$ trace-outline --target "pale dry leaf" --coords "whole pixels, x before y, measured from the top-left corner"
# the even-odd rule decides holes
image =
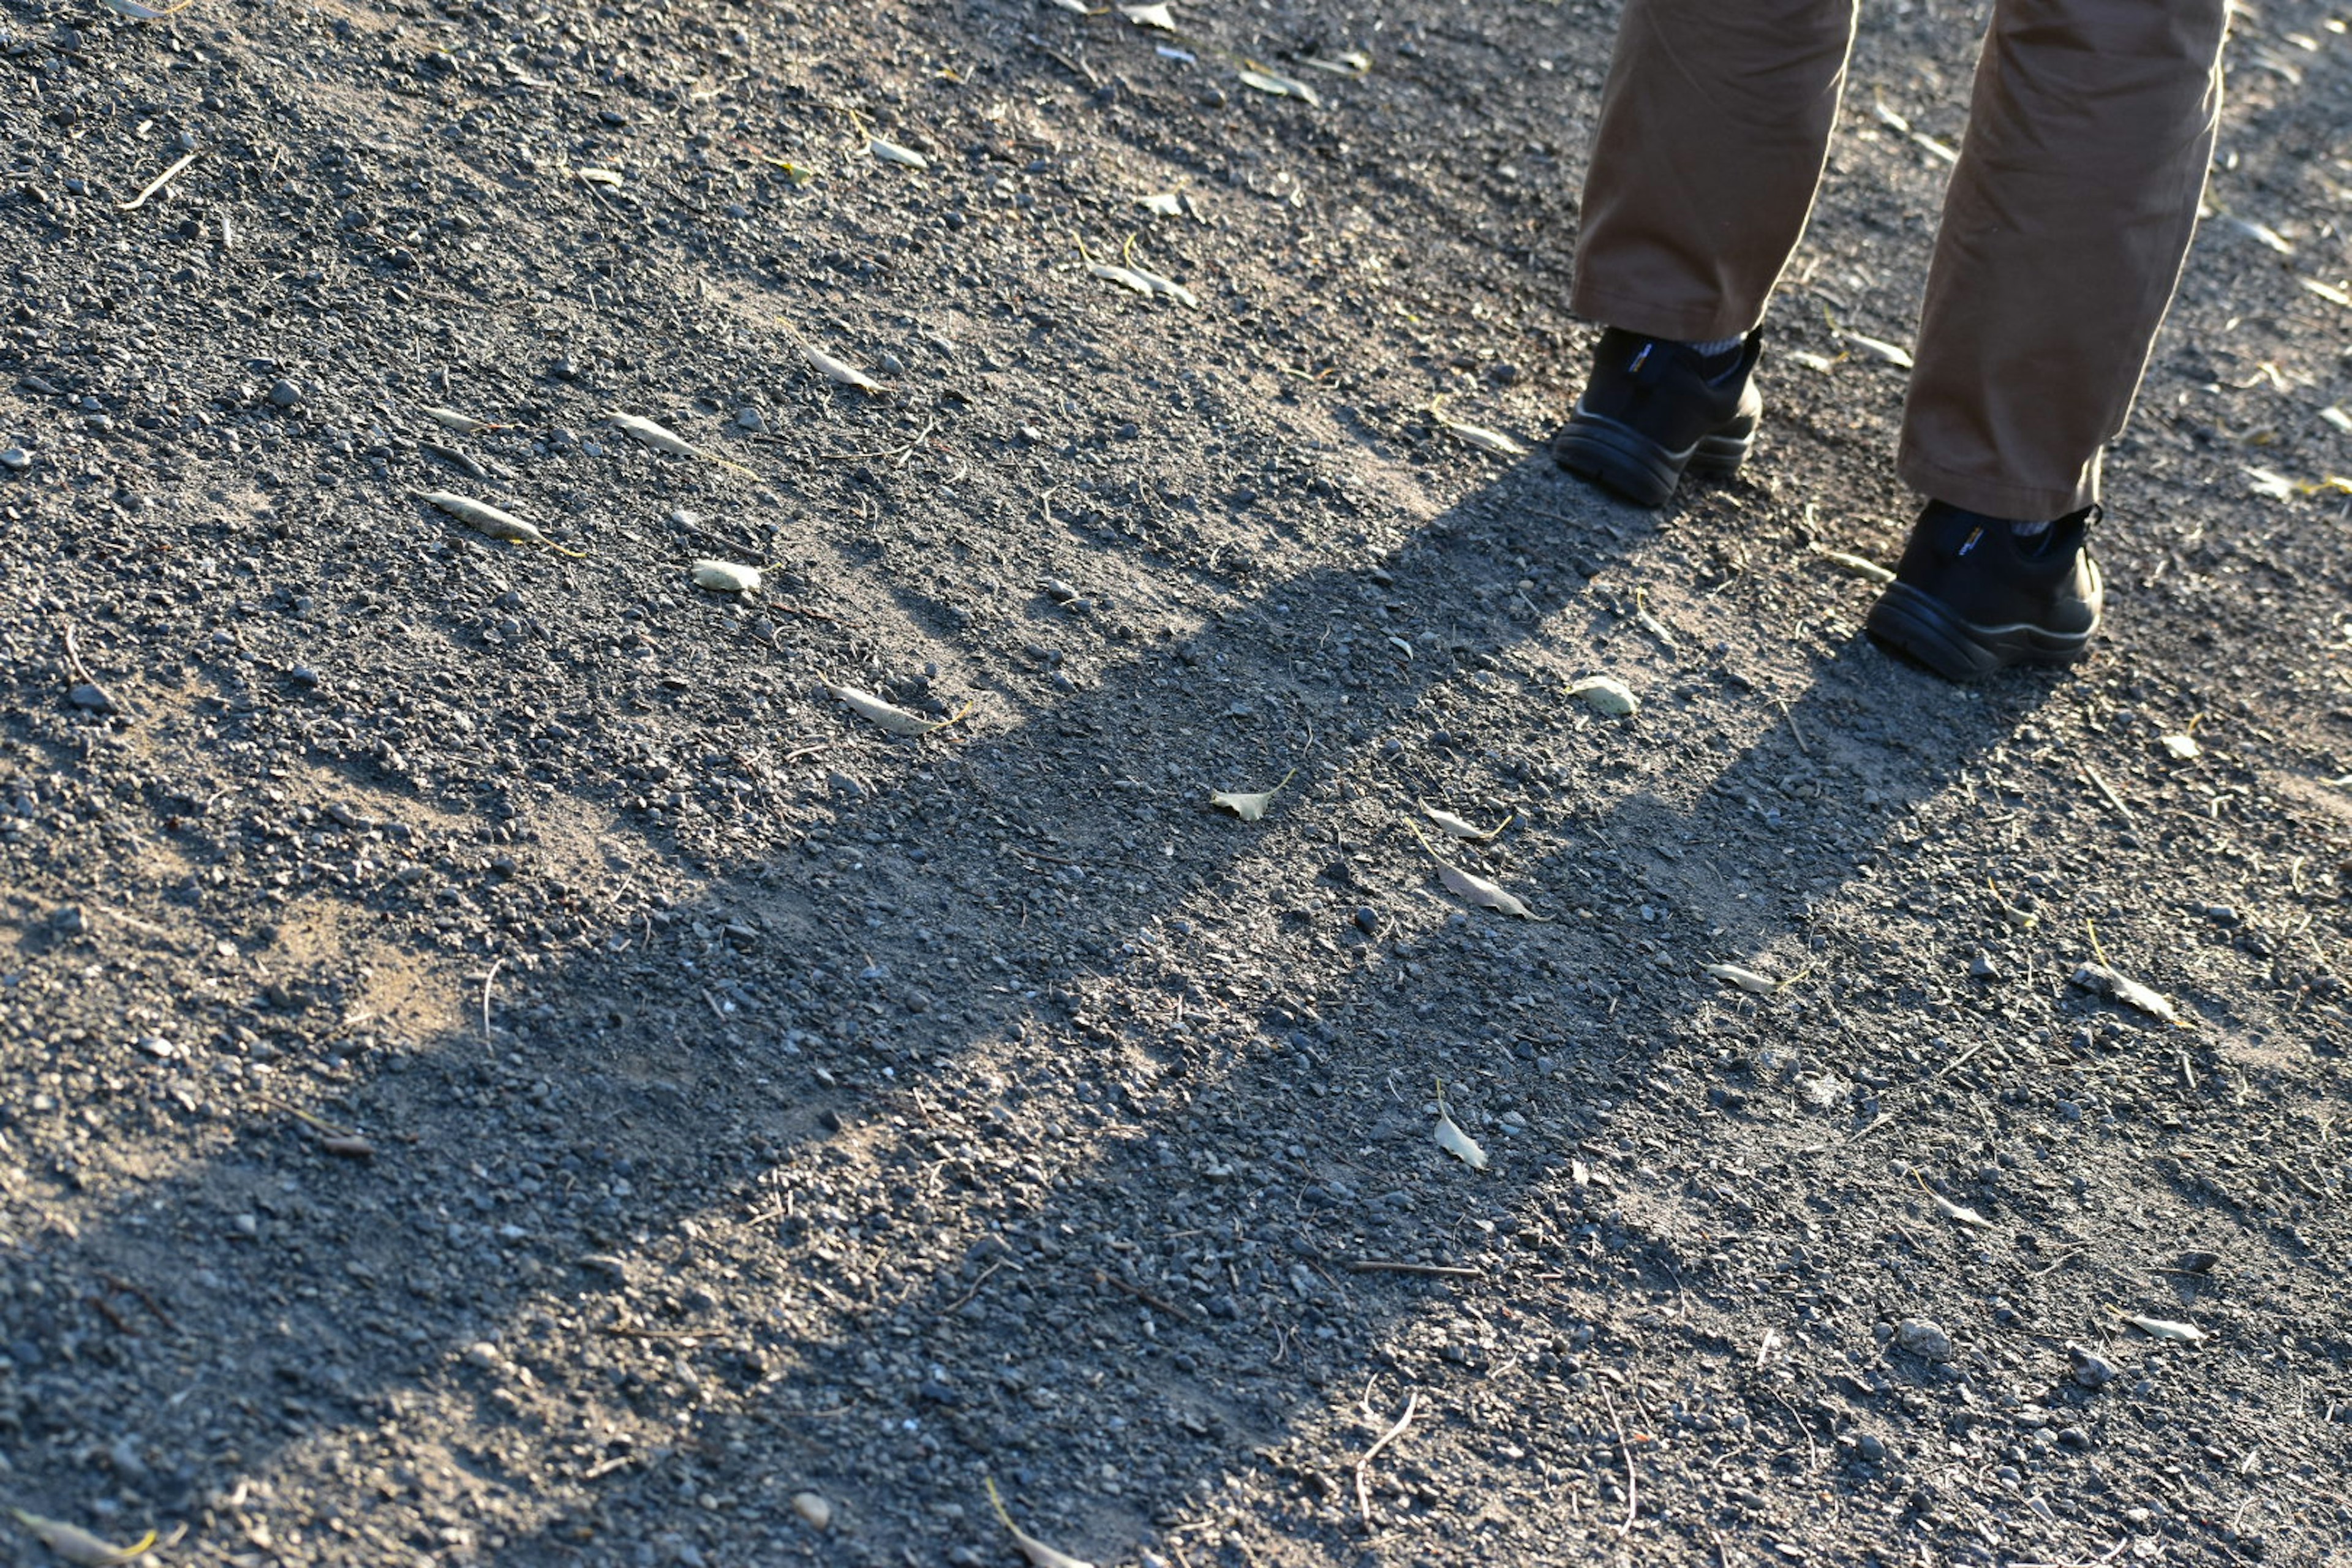
[[[1238,79],[1244,84],[1257,90],[1274,95],[1297,98],[1315,107],[1321,107],[1321,99],[1309,85],[1294,79],[1256,68],[1244,68],[1238,71]]]
[[[2330,405],[2318,411],[2320,418],[2340,433],[2352,435],[2352,413],[2348,413],[2339,405]]]
[[[1046,3],[1076,15],[1083,16],[1097,15],[1081,0],[1046,0]]]
[[[759,477],[754,470],[710,453],[694,445],[651,419],[615,411],[606,416],[607,421],[636,440],[664,453],[708,461],[753,478]]]
[[[2154,990],[2125,976],[2102,963],[2084,963],[2073,973],[2070,983],[2169,1024],[2181,1025],[2184,1021],[2171,1002]]]
[[[1742,966],[1727,963],[1713,963],[1706,966],[1704,971],[1706,974],[1748,992],[1761,994],[1773,993],[1780,989],[1782,984]]]
[[[1440,423],[1447,431],[1467,444],[1494,455],[1511,458],[1525,457],[1528,449],[1510,437],[1486,427],[1470,423],[1443,418]]]
[[[1424,801],[1418,803],[1424,816],[1451,837],[1470,842],[1486,842],[1499,835],[1516,817],[1515,812],[1492,829],[1480,829],[1465,818],[1433,806]]]
[[[1895,574],[1879,563],[1850,552],[1831,549],[1822,549],[1817,552],[1823,560],[1855,576],[1880,585],[1891,584],[1895,581]]]
[[[600,167],[583,167],[577,171],[579,177],[586,183],[609,187],[617,187],[625,184],[625,177],[618,172]]]
[[[1152,293],[1166,296],[1187,307],[1197,307],[1198,300],[1189,289],[1148,268],[1130,263],[1128,269],[1145,283]]]
[[[445,427],[462,434],[471,434],[503,427],[456,410],[439,406],[426,406],[422,410],[427,417]]]
[[[800,345],[804,359],[814,368],[836,384],[856,388],[877,397],[887,395],[887,388],[864,372],[805,343]]]
[[[1523,901],[1497,884],[1439,859],[1437,863],[1442,883],[1451,891],[1481,907],[1518,918],[1532,920],[1538,919]]]
[[[2189,1322],[2137,1315],[2110,1308],[2118,1319],[2153,1338],[2170,1342],[2189,1343],[2201,1342],[2208,1337],[2204,1331]]]
[[[2160,735],[2159,742],[2168,755],[2177,760],[2192,760],[2201,754],[2201,747],[2192,735],[2184,733]]]
[[[1087,268],[1091,276],[1148,297],[1154,291],[1150,283],[1140,274],[1128,268],[1108,263],[1090,262]]]
[[[1360,50],[1349,50],[1333,58],[1311,57],[1302,58],[1300,64],[1329,74],[1349,77],[1362,77],[1370,72],[1372,62],[1370,57]]]
[[[929,159],[919,153],[881,137],[876,136],[869,139],[869,153],[880,161],[914,169],[925,169],[929,167]]]
[[[56,1555],[79,1568],[118,1568],[147,1553],[159,1539],[153,1530],[129,1547],[118,1547],[75,1525],[11,1508],[9,1513]]]
[[[1455,1123],[1442,1107],[1434,1131],[1435,1140],[1440,1148],[1460,1159],[1475,1171],[1486,1171],[1489,1163],[1488,1157],[1477,1142]]]
[[[1059,1551],[1026,1533],[1013,1520],[1002,1500],[992,1478],[986,1478],[985,1484],[991,1503],[1000,1521],[1033,1568],[1095,1568],[1092,1564]]]
[[[1150,195],[1138,198],[1137,205],[1156,215],[1173,217],[1181,216],[1181,204],[1179,196],[1173,192]]]
[[[2310,277],[2298,277],[2298,282],[2308,290],[2321,298],[2337,305],[2352,308],[2352,293],[2342,288]]]
[[[1847,331],[1839,334],[1847,344],[1887,363],[1901,368],[1910,368],[1915,364],[1912,353],[1901,345],[1866,335]]]
[[[922,736],[959,721],[970,710],[969,707],[945,720],[934,720],[909,711],[860,689],[825,683],[823,689],[862,717],[890,733],[911,736]]]
[[[1624,684],[1612,677],[1595,676],[1578,680],[1568,689],[1568,695],[1581,700],[1597,711],[1612,716],[1631,716],[1638,710],[1638,700]]]
[[[2297,487],[2292,479],[2268,468],[2248,465],[2243,470],[2248,477],[2250,493],[2260,498],[2282,500],[2293,500],[2297,492]]]
[[[758,592],[762,584],[762,568],[701,557],[689,563],[689,577],[698,587],[723,593]]]
[[[551,543],[537,526],[495,506],[446,491],[422,492],[419,498],[486,536],[506,542],[544,545]]]
[[[1836,362],[1830,357],[1808,351],[1784,351],[1780,356],[1818,373],[1827,374],[1832,370]]]
[[[1178,31],[1169,5],[1162,3],[1118,6],[1121,16],[1136,26],[1172,33]]]
[[[1927,1194],[1939,1212],[1958,1224],[1975,1228],[1991,1228],[1992,1223],[1974,1208],[1953,1202],[1929,1190]]]
[[[1218,792],[1211,794],[1210,804],[1213,807],[1226,810],[1244,821],[1255,823],[1262,819],[1272,801],[1296,773],[1293,768],[1271,789],[1260,793]]]
[[[131,19],[146,20],[161,19],[190,7],[196,0],[179,0],[178,4],[160,9],[141,4],[139,0],[101,0],[108,9]]]

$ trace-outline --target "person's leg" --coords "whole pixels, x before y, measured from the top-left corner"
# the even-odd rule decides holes
[[[1759,325],[1770,293],[1801,236],[1824,165],[1854,27],[1855,0],[1629,0],[1621,21],[1583,194],[1570,305],[1577,314],[1633,333],[1685,343],[1741,337]]]
[[[2122,429],[2190,241],[2218,121],[2226,0],[2000,0],[1979,67],[1968,129],[1949,188],[1929,278],[1898,458],[1902,478],[1927,497],[1972,512],[2036,523],[2075,512],[2096,500],[2099,449]]]

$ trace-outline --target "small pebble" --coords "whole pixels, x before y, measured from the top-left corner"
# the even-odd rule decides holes
[[[282,378],[276,381],[268,394],[268,400],[270,405],[280,409],[290,409],[303,400],[302,391],[292,381]]]
[[[118,710],[115,701],[104,689],[95,683],[85,682],[74,685],[69,693],[69,700],[78,708],[95,712],[110,713]]]
[[[735,423],[740,428],[752,433],[764,433],[768,428],[767,423],[760,410],[754,407],[746,406],[738,411]]]
[[[1969,966],[1970,977],[1983,982],[1999,978],[2000,972],[1987,954],[1980,952],[1974,957]]]
[[[29,467],[32,461],[31,456],[21,447],[11,446],[0,451],[0,468],[14,471],[22,471]]]
[[[2069,1346],[2069,1353],[2072,1363],[2071,1378],[2079,1386],[2087,1390],[2095,1390],[2105,1386],[2117,1375],[2117,1369],[2102,1356],[2080,1347]]]
[[[1893,1339],[1896,1347],[1927,1361],[1938,1363],[1951,1360],[1954,1353],[1953,1342],[1948,1332],[1933,1321],[1923,1319],[1906,1319],[1897,1325]]]
[[[815,1492],[803,1490],[794,1494],[791,1500],[793,1510],[814,1530],[823,1531],[828,1529],[833,1514],[832,1506],[825,1498]]]

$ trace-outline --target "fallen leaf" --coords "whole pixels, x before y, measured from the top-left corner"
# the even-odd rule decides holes
[[[1166,296],[1187,307],[1198,306],[1198,299],[1185,287],[1150,269],[1131,263],[1127,268],[1142,280],[1152,293]]]
[[[1119,13],[1132,24],[1138,26],[1174,33],[1177,29],[1169,5],[1162,3],[1119,6]]]
[[[1830,357],[1808,351],[1784,351],[1780,356],[1819,373],[1826,374],[1832,371],[1836,362]]]
[[[1569,688],[1568,696],[1580,699],[1596,710],[1612,716],[1630,716],[1637,711],[1639,704],[1633,693],[1621,682],[1612,677],[1595,676],[1579,680]]]
[[[1217,792],[1211,795],[1210,803],[1213,807],[1225,809],[1244,821],[1256,822],[1262,819],[1271,802],[1297,772],[1294,767],[1272,788],[1261,793]]]
[[[1776,982],[1761,974],[1740,966],[1728,963],[1717,963],[1705,966],[1704,973],[1754,994],[1770,994],[1781,988],[1783,982]]]
[[[1993,1223],[1974,1208],[1958,1204],[1944,1197],[1927,1186],[1924,1177],[1916,1177],[1922,1188],[1940,1213],[1955,1222],[1973,1228],[1991,1228]]]
[[[1087,269],[1095,278],[1118,285],[1139,294],[1149,296],[1154,291],[1150,283],[1140,274],[1125,267],[1098,262],[1089,262]]]
[[[754,470],[701,449],[651,419],[618,412],[606,415],[607,421],[635,439],[664,453],[708,461],[755,479],[760,477]]]
[[[599,167],[584,167],[577,171],[582,181],[601,185],[617,187],[625,184],[624,176],[617,172]]]
[[[985,1485],[992,1508],[1019,1549],[1034,1568],[1094,1568],[1094,1565],[1063,1552],[1029,1535],[1014,1523],[1003,1504],[992,1478],[985,1478]]]
[[[1514,458],[1527,456],[1528,448],[1506,435],[1475,424],[1441,418],[1440,423],[1447,431],[1473,447],[1495,455]]]
[[[1170,216],[1181,216],[1181,205],[1180,197],[1174,193],[1160,193],[1139,197],[1137,205],[1157,215]]]
[[[1853,575],[1882,585],[1895,582],[1895,574],[1883,565],[1850,552],[1830,549],[1821,549],[1816,552],[1825,561]]]
[[[961,721],[971,710],[971,705],[944,720],[932,720],[902,709],[860,689],[824,683],[824,690],[861,716],[891,733],[920,737]]]
[[[1538,919],[1524,902],[1495,882],[1464,870],[1440,858],[1437,863],[1441,880],[1448,889],[1479,906],[1518,918],[1533,920]]]
[[[2172,1004],[2157,992],[2100,963],[2084,963],[2073,973],[2070,984],[2106,997],[2169,1024],[2180,1025],[2184,1022]]]
[[[887,388],[860,370],[805,343],[800,343],[801,352],[808,363],[835,383],[862,390],[876,397],[887,395]]]
[[[426,416],[446,428],[464,434],[468,434],[505,428],[505,426],[487,422],[456,410],[438,406],[426,406],[423,410]]]
[[[2189,733],[2165,734],[2159,738],[2159,742],[2170,756],[2177,760],[2189,760],[2198,757],[2202,751],[2199,743]]]
[[[1244,84],[1257,90],[1277,96],[1294,97],[1318,108],[1322,105],[1319,96],[1307,84],[1287,77],[1255,68],[1244,68],[1238,71],[1238,78]]]
[[[1455,1123],[1441,1104],[1438,1121],[1434,1131],[1435,1140],[1440,1148],[1460,1159],[1475,1171],[1486,1171],[1489,1163],[1488,1157],[1475,1140]]]
[[[2348,413],[2340,405],[2331,405],[2319,410],[2321,419],[2341,433],[2352,436],[2352,413]]]
[[[2249,492],[2261,498],[2283,500],[2294,499],[2298,489],[2292,479],[2267,468],[2248,466],[2243,470],[2250,479]]]
[[[923,154],[881,137],[876,136],[869,139],[869,153],[879,160],[908,168],[920,169],[928,168],[929,161]]]
[[[2337,305],[2352,308],[2352,292],[2348,292],[2344,289],[2309,277],[2299,277],[2297,280],[2307,289],[2315,294]]]
[[[419,498],[488,537],[507,542],[542,545],[578,558],[579,552],[556,548],[535,525],[491,505],[446,491],[420,492]]]
[[[135,1560],[152,1549],[159,1537],[152,1528],[143,1538],[128,1547],[117,1547],[76,1526],[11,1507],[9,1513],[55,1554],[79,1568],[114,1568]]]
[[[1422,802],[1420,805],[1424,816],[1450,837],[1470,842],[1485,842],[1495,837],[1517,817],[1515,813],[1492,829],[1480,829],[1464,818]]]
[[[1846,343],[1898,368],[1911,368],[1915,362],[1911,353],[1900,345],[1880,339],[1849,331],[1839,334]]]
[[[697,559],[689,563],[689,577],[698,587],[722,593],[759,592],[762,583],[762,569],[713,559]]]
[[[2200,1342],[2209,1337],[2202,1330],[2189,1322],[2147,1317],[2126,1313],[2118,1309],[2109,1308],[2117,1318],[2153,1338],[2178,1342]]]
[[[168,16],[194,4],[194,0],[179,0],[178,4],[161,9],[150,7],[134,0],[101,0],[107,8],[128,18],[142,20],[160,19]]]

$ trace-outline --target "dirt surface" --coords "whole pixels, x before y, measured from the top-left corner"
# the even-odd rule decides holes
[[[2352,40],[2322,6],[2242,7],[2210,221],[2109,483],[2110,631],[2082,671],[1947,689],[1858,637],[1872,590],[1821,551],[1891,559],[1913,505],[1889,476],[1902,372],[1839,333],[1906,340],[1981,7],[1869,5],[1825,205],[1775,311],[1764,444],[1747,476],[1646,515],[1471,445],[1431,411],[1539,443],[1565,410],[1594,331],[1560,307],[1612,7],[1521,3],[1177,6],[1178,37],[1045,5],[295,5],[212,0],[163,22],[8,0],[4,16],[0,647],[0,1500],[194,1563],[1011,1563],[987,1482],[1035,1536],[1102,1564],[2346,1562],[2352,1416],[2346,1192],[2352,531],[2328,474],[2352,472]],[[440,489],[508,510],[561,548],[493,542],[415,499]],[[2174,1025],[2071,982],[2098,961],[2178,1008]],[[644,415],[733,466],[657,453],[604,420]],[[825,683],[955,723],[894,737]],[[698,556],[769,567],[756,593],[693,586]],[[1516,920],[1442,880],[1434,854],[1525,900]],[[802,343],[871,370],[878,397],[818,374]],[[1570,694],[1601,673],[1641,701],[1617,719]],[[1192,302],[1090,273],[1089,260],[1162,274]],[[1310,85],[1318,102],[1251,88],[1241,62]],[[1260,821],[1209,805],[1283,784]],[[1486,1168],[1440,1147],[1440,1100]],[[1456,843],[1421,802],[1499,833]]]

